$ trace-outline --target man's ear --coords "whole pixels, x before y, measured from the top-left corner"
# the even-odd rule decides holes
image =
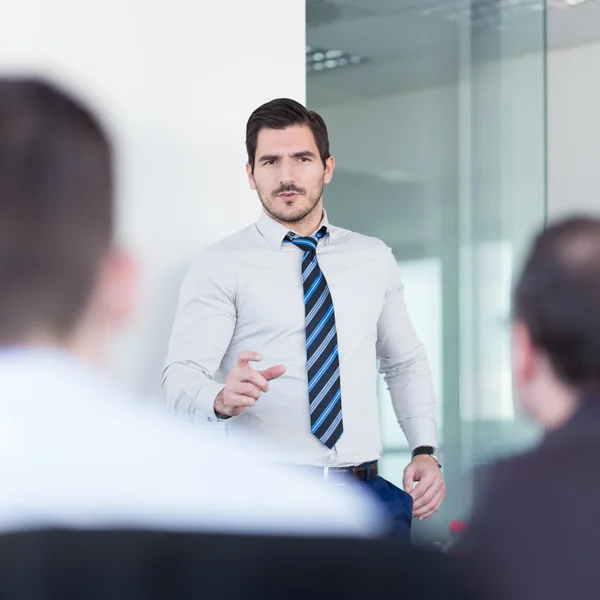
[[[252,167],[251,167],[250,163],[246,163],[246,170],[250,187],[251,189],[256,191],[257,188],[256,185],[252,171]]]
[[[132,318],[137,307],[138,269],[133,257],[122,248],[114,247],[106,254],[101,263],[96,294],[96,305],[99,312],[97,316],[101,319],[111,328],[119,328]]]
[[[324,184],[328,184],[332,180],[333,174],[335,167],[335,160],[333,156],[331,156],[326,160],[325,167],[324,180]]]
[[[516,383],[521,386],[530,381],[534,373],[535,367],[535,347],[532,340],[530,332],[523,322],[517,320],[513,322],[512,331],[512,353],[513,371]]]

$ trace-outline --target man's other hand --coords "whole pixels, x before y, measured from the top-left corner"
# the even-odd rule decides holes
[[[438,511],[446,494],[446,487],[442,473],[436,460],[431,455],[417,455],[405,469],[403,483],[405,491],[413,497],[413,516],[422,520],[428,518]],[[414,482],[418,483],[413,489]]]

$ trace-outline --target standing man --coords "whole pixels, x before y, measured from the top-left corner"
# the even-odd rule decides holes
[[[224,421],[229,433],[247,432],[264,439],[294,462],[320,469],[326,476],[345,475],[363,481],[386,504],[395,531],[409,533],[412,516],[424,519],[437,512],[446,493],[437,451],[436,406],[426,354],[408,317],[396,260],[382,241],[329,225],[322,201],[323,186],[332,180],[335,162],[329,151],[327,127],[318,114],[289,99],[276,99],[257,108],[247,122],[246,143],[248,156],[247,171],[250,187],[257,192],[264,209],[257,223],[204,250],[185,276],[162,380],[167,403],[176,412],[194,421],[214,425]],[[378,358],[389,389],[398,420],[411,446],[413,458],[403,474],[406,493],[376,475],[381,446],[375,367]]]

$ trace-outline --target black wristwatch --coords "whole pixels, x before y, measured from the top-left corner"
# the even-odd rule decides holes
[[[412,451],[412,458],[413,458],[419,455],[428,455],[432,457],[437,463],[440,468],[442,468],[442,458],[438,448],[431,446],[419,446]]]

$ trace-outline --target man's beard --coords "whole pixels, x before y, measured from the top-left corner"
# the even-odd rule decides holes
[[[296,223],[301,221],[313,211],[319,202],[322,196],[324,185],[324,181],[322,180],[315,191],[311,194],[307,195],[305,189],[296,187],[292,184],[282,185],[269,196],[265,198],[261,190],[257,188],[259,198],[263,206],[268,213],[279,221],[287,223]],[[275,207],[271,200],[277,198],[283,192],[294,192],[305,195],[309,201],[307,206],[303,206],[291,211]]]

